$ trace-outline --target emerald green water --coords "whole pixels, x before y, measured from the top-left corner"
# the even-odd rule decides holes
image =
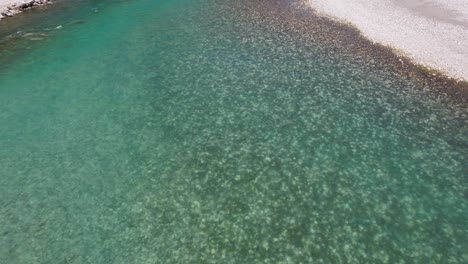
[[[440,98],[427,85],[412,78],[403,78],[387,61],[347,53],[321,35],[307,7],[294,0],[136,0],[132,1],[80,1],[69,5],[60,1],[48,9],[2,22],[0,59],[0,263],[468,263],[468,119],[466,107]]]

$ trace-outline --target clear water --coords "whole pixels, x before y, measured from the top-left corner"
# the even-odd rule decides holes
[[[3,31],[0,61],[0,263],[468,263],[468,258],[468,127],[466,106],[441,100],[418,80],[401,77],[385,60],[352,56],[322,39],[307,8],[293,0],[164,0],[135,0],[131,1],[82,1],[67,5],[63,2],[33,15],[2,22],[11,26]],[[300,33],[310,27],[310,35]]]

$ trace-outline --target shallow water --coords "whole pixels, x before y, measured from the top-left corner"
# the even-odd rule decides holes
[[[136,0],[132,1],[82,1],[70,6],[60,3],[24,21],[3,21],[12,27],[3,30],[0,58],[0,259],[2,263],[468,263],[468,186],[468,128],[466,107],[440,98],[416,80],[402,77],[383,60],[350,56],[312,31],[306,35],[301,33],[304,28],[314,28],[314,21],[305,7],[292,0],[251,1],[243,0]]]

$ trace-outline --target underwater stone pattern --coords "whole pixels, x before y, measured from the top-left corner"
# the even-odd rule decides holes
[[[325,34],[327,23],[310,18],[310,10],[294,1],[133,1],[104,6],[94,15],[84,16],[87,23],[71,23],[46,46],[38,46],[26,60],[2,71],[0,77],[6,85],[0,91],[0,262],[5,263],[464,263],[468,261],[467,198],[468,130],[466,105],[439,98],[424,83],[412,78],[403,78],[391,64],[368,55],[351,54],[339,48],[343,42]],[[32,79],[20,78],[20,73],[42,65]],[[136,17],[134,21],[113,22],[130,12]],[[312,29],[308,34],[301,34],[308,25]],[[92,13],[96,4],[90,2],[89,9]]]

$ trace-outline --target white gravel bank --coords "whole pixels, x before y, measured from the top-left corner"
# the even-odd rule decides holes
[[[0,20],[5,17],[12,16],[22,12],[22,10],[30,8],[41,5],[47,4],[51,2],[50,0],[0,0]]]
[[[468,80],[468,0],[309,0],[312,7],[321,14],[349,23],[359,28],[364,35],[375,42],[390,46],[398,50],[403,54],[410,57],[418,64],[425,65],[443,72],[454,78]]]
[[[12,4],[22,3],[22,1],[18,0],[0,0],[0,15],[3,12],[5,12],[9,6],[14,5]]]

